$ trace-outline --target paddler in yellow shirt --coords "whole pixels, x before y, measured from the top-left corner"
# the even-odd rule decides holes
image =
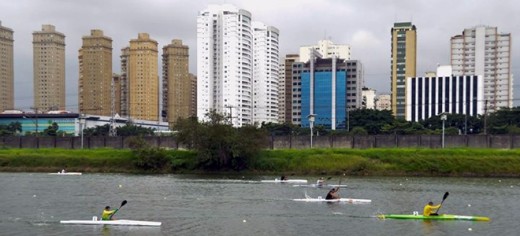
[[[101,218],[103,220],[116,220],[112,218],[115,213],[118,209],[114,210],[111,210],[110,206],[106,206],[104,210],[103,211]]]
[[[432,204],[434,203],[430,201],[427,205],[425,205],[423,212],[423,216],[438,216],[437,212],[435,211],[438,210],[440,208],[441,204],[435,205]]]

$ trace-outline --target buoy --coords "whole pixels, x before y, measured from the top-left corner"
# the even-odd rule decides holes
[[[245,219],[243,221],[244,223],[247,222]]]
[[[122,188],[122,186],[123,185],[119,184],[119,188]]]
[[[37,195],[33,195],[33,198],[37,197],[35,196]]]
[[[468,207],[471,207],[471,204],[468,204]]]
[[[498,182],[501,182],[501,180],[498,180]]]
[[[472,228],[468,228],[468,231],[472,231]]]

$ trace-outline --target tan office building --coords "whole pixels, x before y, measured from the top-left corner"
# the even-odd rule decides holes
[[[189,75],[191,83],[191,87],[190,90],[191,90],[190,94],[191,98],[190,107],[190,117],[196,117],[197,115],[197,76],[191,73]]]
[[[56,31],[54,25],[42,25],[42,31],[33,32],[33,59],[34,97],[34,108],[41,111],[56,110],[61,110],[65,109],[65,35]]]
[[[121,112],[121,98],[122,96],[121,75],[114,73],[112,76],[112,80],[113,84],[112,85],[113,91],[112,91],[114,98],[113,105],[114,115],[116,114],[120,116]]]
[[[189,73],[189,50],[188,46],[182,44],[182,40],[174,39],[172,43],[163,47],[162,61],[163,75],[162,91],[163,101],[163,109],[162,113],[165,117],[171,127],[180,118],[188,118],[190,115],[191,91],[191,83]]]
[[[280,78],[278,92],[279,90],[279,123],[284,123],[291,124],[293,116],[293,82],[293,69],[292,67],[294,62],[300,61],[300,58],[298,54],[287,54],[285,58],[279,68],[280,72],[279,74]]]
[[[5,110],[10,110],[14,109],[14,82],[13,43],[13,30],[2,25],[0,20],[0,112],[2,112]]]
[[[156,40],[151,39],[147,33],[139,33],[137,39],[131,39],[130,44],[127,66],[128,92],[128,112],[129,118],[133,119],[153,121],[159,121],[159,96],[158,57],[158,44]]]
[[[396,118],[405,119],[406,115],[406,78],[411,77],[416,77],[416,55],[417,49],[416,38],[416,27],[410,22],[401,22],[399,23],[394,23],[394,26],[391,31],[392,42],[391,51],[391,101],[392,113]]]
[[[111,96],[112,66],[112,38],[103,35],[103,30],[94,29],[89,36],[82,36],[83,44],[79,51],[79,108],[79,112],[83,114],[91,114],[96,115],[111,116],[111,105],[112,100]]]

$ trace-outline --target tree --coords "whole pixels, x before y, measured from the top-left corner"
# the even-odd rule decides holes
[[[369,134],[377,134],[381,133],[381,129],[386,125],[392,124],[395,120],[393,116],[390,111],[386,110],[380,111],[381,110],[365,109],[357,109],[349,112],[349,120],[350,118],[349,127],[361,127],[365,129]]]
[[[59,125],[55,122],[54,122],[46,128],[43,132],[45,135],[50,136],[57,136],[58,128],[59,130]]]
[[[228,119],[215,111],[211,111],[206,115],[208,119],[200,124],[196,119],[190,118],[177,121],[174,127],[178,141],[197,151],[198,164],[205,169],[216,170],[229,168],[237,170],[241,170],[247,167],[248,161],[256,155],[261,149],[266,147],[268,142],[266,129],[261,129],[249,124],[239,128],[233,127]]]

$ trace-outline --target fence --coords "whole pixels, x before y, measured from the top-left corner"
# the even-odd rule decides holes
[[[362,149],[371,148],[391,148],[395,147],[424,148],[442,148],[442,139],[440,135],[367,135],[363,136],[313,136],[313,148],[358,148]],[[56,137],[14,136],[12,137],[0,137],[0,146],[15,148],[54,148],[75,149],[86,148],[84,149],[99,148],[113,148],[117,149],[128,148],[127,137],[84,137],[83,144],[80,137]],[[520,148],[520,135],[445,135],[445,147],[491,148],[508,149]],[[269,139],[269,145],[265,148],[276,149],[301,149],[310,148],[310,136],[271,136]],[[142,138],[153,147],[160,147],[177,149],[183,146],[176,142],[175,138],[170,136],[151,136]]]

